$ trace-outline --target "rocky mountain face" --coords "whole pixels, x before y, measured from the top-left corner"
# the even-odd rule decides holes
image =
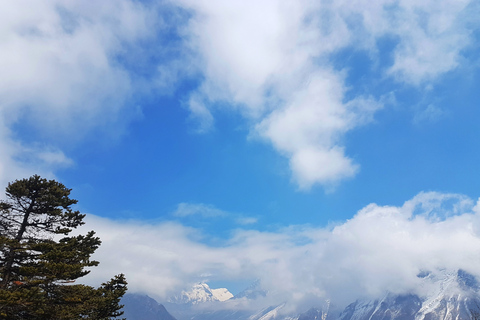
[[[129,320],[176,320],[165,308],[165,307],[153,299],[145,295],[131,294],[127,294],[122,298],[121,303],[125,305],[123,309],[124,313],[123,317]]]
[[[328,302],[321,307],[315,306],[304,313],[296,314],[289,314],[285,312],[286,301],[272,306],[252,308],[239,307],[239,302],[257,301],[267,296],[268,292],[262,289],[258,281],[248,288],[234,297],[225,289],[211,289],[205,284],[199,284],[193,287],[191,291],[184,292],[166,302],[165,306],[174,317],[179,320],[467,320],[472,319],[472,310],[480,312],[480,284],[473,276],[462,270],[454,271],[441,270],[434,272],[423,272],[419,274],[421,295],[411,294],[396,295],[391,293],[386,293],[383,298],[371,300],[358,300],[348,306],[342,311],[329,311]],[[122,301],[125,305],[125,315],[128,320],[154,320],[170,320],[174,319],[163,307],[150,298],[143,296],[134,299],[133,295],[128,295]],[[138,312],[141,316],[133,315],[132,311]]]

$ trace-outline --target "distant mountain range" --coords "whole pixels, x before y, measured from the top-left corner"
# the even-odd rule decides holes
[[[411,294],[399,295],[386,294],[384,298],[372,301],[357,301],[348,306],[340,315],[339,320],[360,320],[369,319],[373,320],[388,319],[394,319],[405,320],[409,319],[422,320],[438,320],[471,319],[471,312],[478,310],[480,303],[479,286],[477,280],[471,275],[462,270],[452,272],[444,271],[435,274],[428,272],[421,273],[419,277],[423,279],[422,285],[431,288],[421,297]]]
[[[240,299],[244,301],[253,301],[260,297],[268,296],[268,292],[262,289],[258,281],[244,291],[234,296],[226,289],[212,289],[205,283],[195,285],[190,291],[182,293],[170,299],[163,306],[150,297],[128,293],[121,302],[125,305],[125,317],[129,320],[273,320],[444,320],[470,320],[472,310],[479,311],[480,301],[480,285],[475,277],[462,270],[454,271],[441,270],[434,272],[423,272],[418,275],[424,292],[421,296],[414,294],[397,295],[390,293],[386,293],[383,298],[371,300],[358,300],[350,304],[342,311],[330,311],[326,302],[323,307],[314,306],[302,314],[284,314],[285,302],[270,306],[255,309],[247,308],[238,308],[237,304],[228,304]]]

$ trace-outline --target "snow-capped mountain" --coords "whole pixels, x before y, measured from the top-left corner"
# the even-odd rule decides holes
[[[422,304],[421,300],[415,295],[404,295],[398,296],[387,294],[383,299],[368,301],[357,301],[349,305],[340,315],[339,320],[362,320],[367,319],[375,320],[386,319],[413,320],[420,309]]]
[[[225,288],[212,289],[205,283],[199,283],[194,285],[190,291],[182,291],[180,295],[175,296],[171,298],[168,302],[179,304],[196,304],[213,301],[226,301],[234,296]]]
[[[406,294],[398,295],[390,293],[386,293],[383,298],[370,300],[359,300],[347,306],[343,311],[337,310],[329,311],[330,305],[328,299],[321,308],[315,306],[304,313],[298,313],[286,312],[291,309],[286,307],[289,302],[283,302],[269,306],[258,304],[270,300],[266,291],[262,290],[258,282],[254,284],[232,299],[232,294],[225,289],[211,289],[205,284],[197,284],[191,291],[183,292],[164,305],[177,320],[467,320],[472,319],[472,311],[480,313],[480,285],[475,277],[462,270],[455,271],[441,270],[431,272],[423,272],[418,275],[419,283],[418,294]],[[129,318],[129,320],[139,320],[145,318]],[[145,306],[151,308],[152,303]],[[241,305],[250,307],[243,309]]]
[[[249,317],[248,320],[273,320],[278,318],[279,312],[285,305],[285,303],[284,303],[277,306],[274,306],[263,309]]]
[[[478,283],[474,277],[462,270],[454,271],[442,270],[434,273],[424,272],[419,275],[422,279],[421,286],[425,293],[420,296],[412,294],[400,295],[386,294],[384,298],[370,301],[357,301],[349,305],[339,316],[339,320],[380,320],[387,319],[410,320],[451,320],[470,319],[472,310],[475,310],[479,304],[479,287]]]
[[[471,319],[471,311],[477,308],[479,300],[479,285],[475,277],[462,270],[454,272],[445,270],[438,275],[431,274],[425,275],[425,281],[433,281],[439,284],[430,290],[423,300],[422,306],[415,318],[417,320],[426,320],[434,318],[441,319]]]
[[[255,320],[266,320],[275,318],[276,312],[274,309],[279,310],[281,306],[259,309],[239,307],[240,304],[246,305],[258,298],[266,296],[266,291],[261,288],[258,280],[246,289],[238,294],[234,297],[226,288],[212,289],[207,284],[201,283],[194,285],[192,289],[188,291],[182,291],[180,294],[169,299],[165,305],[170,312],[179,320]]]

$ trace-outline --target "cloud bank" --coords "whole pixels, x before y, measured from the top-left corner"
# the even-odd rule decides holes
[[[415,292],[418,288],[418,274],[422,271],[442,268],[455,269],[460,268],[479,276],[478,266],[480,261],[480,205],[467,197],[457,194],[421,193],[399,207],[371,204],[362,209],[351,219],[330,228],[310,226],[291,226],[272,232],[249,229],[232,230],[232,236],[221,245],[210,245],[208,240],[216,235],[204,235],[201,230],[187,227],[175,222],[165,222],[153,225],[134,221],[115,221],[91,215],[87,216],[86,229],[95,229],[104,243],[94,257],[102,263],[89,276],[88,281],[94,283],[121,272],[127,275],[130,291],[146,293],[160,299],[165,299],[199,281],[244,281],[258,278],[276,301],[288,301],[293,306],[299,306],[306,302],[323,301],[327,298],[340,305],[351,302],[358,297],[376,297],[387,291],[398,293]]]

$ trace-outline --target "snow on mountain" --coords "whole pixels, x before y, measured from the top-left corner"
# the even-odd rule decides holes
[[[277,306],[268,307],[249,317],[248,320],[270,320],[277,319],[278,313],[279,315],[279,310],[283,308],[286,304],[284,303]]]
[[[196,304],[213,301],[226,301],[234,296],[225,288],[212,289],[205,283],[199,283],[194,285],[190,291],[182,291],[180,295],[175,296],[171,298],[168,302],[174,303],[187,304]]]
[[[443,270],[437,274],[430,274],[424,278],[424,282],[432,281],[438,284],[430,290],[425,297],[421,308],[416,315],[415,320],[424,320],[431,319],[433,315],[440,319],[470,318],[470,311],[475,307],[478,300],[478,285],[476,279],[471,275],[462,270],[452,271]]]
[[[380,320],[387,319],[391,320],[395,319],[402,320],[448,320],[471,319],[471,310],[475,309],[479,301],[479,286],[475,278],[471,275],[462,270],[454,271],[440,270],[433,273],[423,273],[418,276],[422,278],[421,288],[425,292],[420,296],[412,294],[400,295],[387,294],[381,299],[366,301],[357,301],[349,305],[340,315],[339,320]]]
[[[339,317],[339,320],[375,320],[386,319],[413,320],[421,305],[421,299],[414,295],[396,295],[388,294],[382,299],[370,301],[358,301],[350,305],[343,311]]]
[[[220,288],[216,289],[210,289],[213,295],[217,300],[218,301],[225,301],[232,298],[233,296],[234,295],[227,290],[229,289],[223,288]]]
[[[335,308],[331,308],[329,300],[319,308],[314,307],[304,313],[286,312],[293,307],[286,302],[269,306],[262,304],[268,300],[257,299],[268,295],[257,282],[232,299],[232,294],[226,289],[212,289],[205,283],[196,284],[190,291],[184,291],[179,295],[173,298],[165,305],[171,314],[180,320],[466,320],[471,319],[472,310],[478,312],[480,304],[480,285],[475,277],[462,270],[436,270],[432,272],[423,272],[418,275],[419,283],[418,294],[408,293],[402,295],[387,293],[381,299],[365,300],[359,300],[349,305],[341,312]]]

